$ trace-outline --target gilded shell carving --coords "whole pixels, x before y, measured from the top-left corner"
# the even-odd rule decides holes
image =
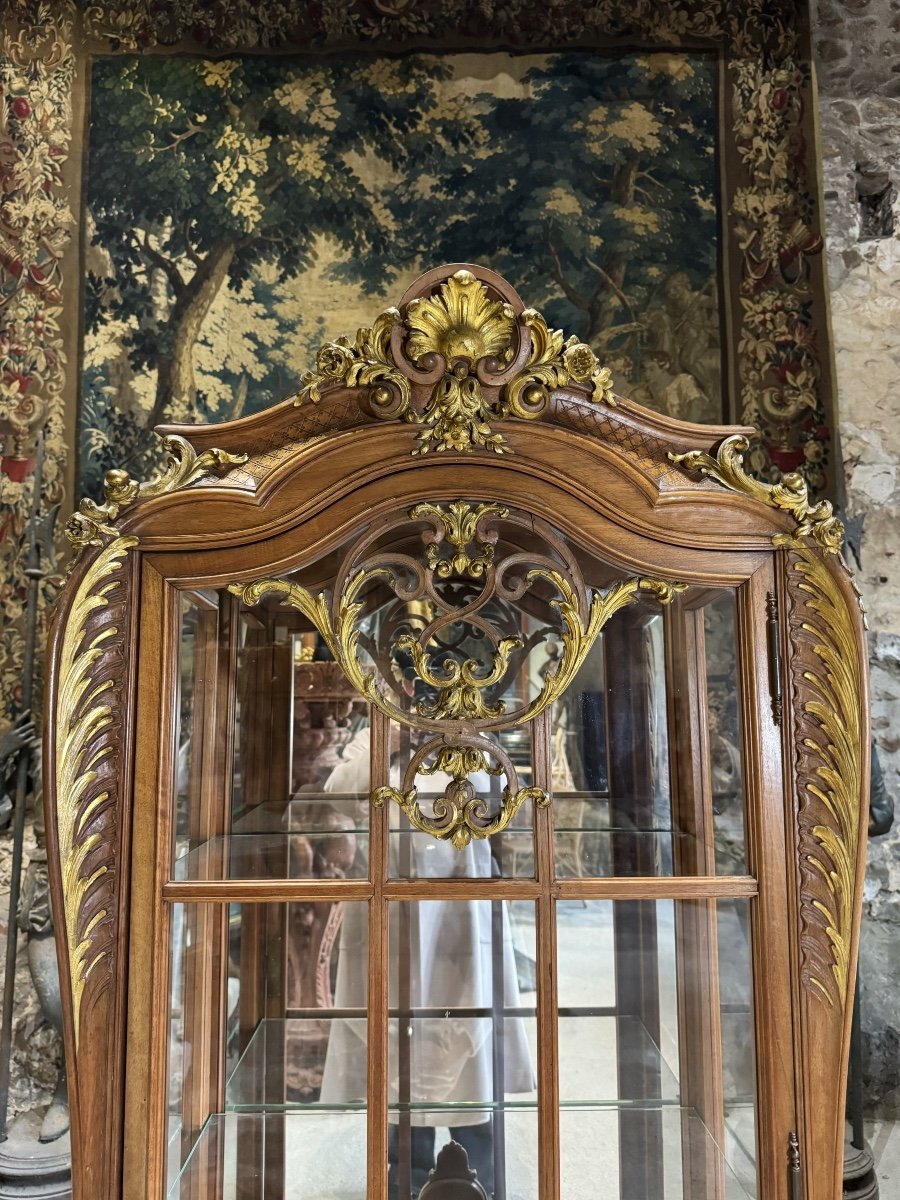
[[[490,299],[486,288],[469,270],[460,270],[443,283],[435,294],[412,300],[406,308],[405,322],[409,332],[405,348],[408,357],[419,367],[429,355],[439,354],[449,366],[462,359],[471,371],[484,358],[492,357],[505,364],[512,358],[515,324],[513,308],[507,303]]]
[[[340,386],[360,389],[360,404],[368,414],[383,420],[400,419],[422,426],[413,455],[484,450],[499,454],[511,452],[507,439],[493,426],[512,417],[530,421],[548,413],[553,392],[563,388],[574,389],[590,402],[615,406],[611,372],[600,364],[592,349],[577,338],[549,328],[541,313],[527,308],[517,316],[513,305],[493,295],[484,281],[466,268],[458,270],[429,291],[408,301],[404,311],[388,308],[371,327],[360,328],[353,343],[346,336],[324,344],[318,353],[315,370],[304,374],[295,403],[319,403],[329,388]]]

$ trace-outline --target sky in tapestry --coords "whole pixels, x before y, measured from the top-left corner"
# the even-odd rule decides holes
[[[225,420],[256,411],[289,395],[323,340],[367,324],[423,270],[447,261],[476,261],[500,271],[552,323],[589,341],[615,373],[618,390],[679,416],[716,421],[722,416],[720,329],[717,288],[717,180],[714,60],[699,54],[561,55],[468,54],[309,61],[260,56],[218,60],[155,57],[100,59],[94,63],[87,184],[83,394],[80,425],[82,488],[96,494],[109,466],[147,474],[158,451],[150,431],[156,422]]]

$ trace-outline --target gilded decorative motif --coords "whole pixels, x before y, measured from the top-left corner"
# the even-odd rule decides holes
[[[861,730],[859,703],[859,647],[842,589],[824,561],[812,548],[794,543],[789,550],[789,586],[792,596],[791,631],[795,657],[804,669],[796,682],[799,704],[795,706],[801,864],[802,978],[806,987],[827,1006],[847,1006],[856,863],[860,832]]]
[[[537,787],[520,788],[514,765],[498,745],[475,737],[461,737],[458,743],[448,743],[441,739],[431,741],[416,754],[406,771],[401,790],[387,785],[373,790],[372,804],[380,808],[387,802],[393,802],[402,810],[415,828],[440,840],[449,840],[457,850],[463,850],[472,840],[489,838],[507,828],[526,801],[531,800],[540,808],[550,805],[549,794]],[[491,814],[489,800],[477,794],[468,776],[482,770],[493,775],[504,775],[507,779],[498,810]],[[432,775],[439,772],[450,774],[451,778],[442,795],[431,800],[432,816],[424,812],[413,782],[417,775]],[[438,749],[434,763],[426,766],[426,759]],[[492,756],[498,765],[492,768],[487,761]]]
[[[455,501],[443,508],[438,504],[424,503],[416,505],[409,513],[410,519],[433,519],[435,523],[434,533],[424,535],[429,565],[440,578],[449,578],[452,574],[467,575],[474,579],[480,578],[493,560],[496,533],[482,528],[485,518],[493,516],[502,518],[508,516],[508,508],[496,503],[482,504],[475,507],[464,501]],[[445,538],[453,547],[453,556],[441,558],[439,546]],[[478,554],[473,555],[468,548],[477,541]]]
[[[395,365],[390,354],[391,333],[401,319],[398,309],[390,308],[377,318],[372,327],[360,328],[352,345],[345,336],[324,344],[317,354],[315,371],[308,372],[303,376],[296,400],[298,404],[307,398],[314,403],[321,401],[321,387],[336,384],[353,387],[370,387],[372,404],[376,411],[389,408],[389,417],[402,417],[406,412],[410,397],[409,380]]]
[[[79,509],[70,519],[66,527],[66,535],[77,551],[104,545],[109,538],[117,536],[116,521],[122,508],[137,501],[171,493],[186,487],[206,473],[226,470],[247,461],[247,454],[233,455],[215,447],[198,455],[191,445],[182,436],[174,435],[162,439],[167,461],[164,471],[144,483],[134,479],[124,470],[107,471],[104,483],[104,503],[98,504],[88,498],[82,499]]]
[[[668,457],[672,462],[711,478],[734,491],[747,495],[777,509],[791,513],[797,523],[796,537],[810,536],[825,552],[838,555],[843,543],[844,527],[838,518],[834,516],[831,502],[824,500],[811,504],[807,483],[800,474],[793,472],[784,475],[778,484],[766,484],[749,475],[743,467],[743,454],[749,449],[749,443],[743,435],[733,435],[723,440],[715,458],[702,451],[692,451],[682,454],[669,453]]]
[[[549,401],[549,392],[573,383],[590,386],[593,402],[615,406],[612,375],[608,368],[602,367],[592,349],[574,336],[565,339],[561,331],[549,329],[543,316],[534,309],[526,309],[522,315],[522,323],[531,330],[532,344],[527,369],[510,383],[508,390],[508,400],[511,411],[517,416],[527,419],[539,414]]]
[[[439,355],[450,368],[462,360],[471,371],[482,359],[491,358],[506,366],[512,358],[512,345],[515,323],[512,307],[508,303],[490,299],[486,288],[470,271],[459,270],[430,295],[414,299],[406,306],[405,321],[408,331],[406,354],[419,369],[428,370],[435,360],[431,356]]]
[[[434,701],[419,701],[417,711],[420,716],[435,720],[468,721],[475,723],[504,714],[505,704],[502,699],[491,705],[485,698],[485,690],[492,688],[504,678],[508,672],[512,653],[524,644],[519,636],[504,637],[499,640],[487,669],[480,661],[470,658],[460,661],[452,659],[440,673],[433,670],[429,657],[414,635],[406,634],[397,639],[397,648],[410,654],[417,678],[439,693]]]
[[[79,1038],[81,1001],[88,980],[111,951],[101,933],[102,924],[111,913],[114,842],[108,819],[117,787],[116,741],[122,708],[116,690],[122,679],[121,641],[124,633],[119,624],[96,620],[95,614],[125,620],[123,566],[129,550],[138,543],[135,537],[118,537],[103,548],[85,572],[68,614],[58,670],[59,688],[56,703],[56,731],[55,792],[67,946],[73,1002],[76,1046]]]
[[[501,813],[492,818],[466,779],[474,770],[486,769],[484,755],[499,756],[494,742],[474,734],[529,723],[564,694],[608,619],[644,593],[667,605],[685,585],[647,578],[622,579],[601,592],[586,589],[577,561],[563,539],[548,525],[534,516],[498,505],[454,501],[445,506],[426,502],[362,535],[346,556],[331,599],[288,580],[264,579],[229,586],[248,606],[272,595],[303,613],[317,630],[354,689],[394,721],[444,737],[433,771],[447,771],[454,777],[432,819],[420,813],[411,781],[398,791],[386,790],[420,828],[465,845],[472,836],[487,836],[505,826],[530,793],[510,784]],[[523,669],[526,657],[551,638],[556,649],[541,670],[542,684],[534,697],[523,696],[509,704],[504,695]],[[420,521],[425,564],[409,554],[371,548],[386,533]],[[542,539],[547,550],[524,555],[514,542],[496,562],[501,527],[524,529]],[[527,592],[546,619],[534,630],[519,625],[517,601]],[[367,604],[379,593],[382,597],[378,626],[390,644],[380,647],[372,637],[366,619]],[[474,570],[469,547],[476,538],[481,554]],[[445,542],[455,553],[440,556]]]
[[[422,425],[414,455],[448,451],[467,452],[482,448],[499,454],[511,452],[507,441],[492,425],[511,416],[530,421],[548,413],[552,392],[565,387],[575,388],[595,403],[614,405],[611,371],[601,366],[594,352],[577,338],[550,329],[541,314],[529,308],[517,319],[510,304],[490,297],[487,286],[471,272],[461,268],[428,294],[409,301],[403,314],[393,307],[381,315],[372,328],[360,328],[352,345],[346,337],[325,344],[318,352],[315,371],[305,374],[296,402],[321,402],[324,387],[339,386],[367,389],[360,401],[370,414],[381,419],[401,419]],[[424,408],[412,404],[413,383],[431,385]],[[526,339],[530,347],[525,367],[509,376],[520,346]],[[396,326],[403,330],[403,355],[394,354]],[[434,370],[442,372],[435,383]]]

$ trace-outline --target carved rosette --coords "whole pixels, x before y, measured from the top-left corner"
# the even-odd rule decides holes
[[[135,537],[117,537],[102,549],[84,573],[69,610],[59,658],[58,687],[55,704],[55,764],[56,822],[64,906],[65,929],[77,1048],[80,1031],[80,1016],[87,989],[100,990],[110,987],[114,949],[118,877],[115,863],[119,831],[120,765],[125,705],[127,604],[129,592],[127,552],[138,543]]]
[[[794,663],[796,768],[800,865],[801,972],[802,983],[821,1003],[844,1010],[848,997],[857,867],[861,821],[862,721],[860,706],[860,646],[843,591],[830,567],[815,551],[799,542],[788,544],[788,589],[791,600],[790,629]]]
[[[371,327],[359,329],[353,342],[343,336],[320,347],[315,370],[304,375],[296,403],[319,403],[327,392],[339,388],[357,388],[359,403],[366,413],[381,420],[399,419],[421,426],[414,455],[451,451],[466,453],[481,449],[500,454],[511,452],[507,439],[494,425],[511,417],[532,421],[548,413],[555,390],[566,388],[592,402],[614,405],[611,374],[581,340],[550,329],[539,312],[524,308],[509,287],[488,271],[452,270],[423,277],[422,290],[401,308],[388,308]]]

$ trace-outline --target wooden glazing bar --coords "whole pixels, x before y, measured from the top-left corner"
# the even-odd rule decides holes
[[[480,899],[535,900],[545,893],[560,899],[712,899],[720,897],[748,898],[758,895],[758,881],[752,876],[638,876],[634,877],[567,878],[544,885],[529,879],[449,879],[393,880],[382,885],[378,892],[386,900],[449,900]],[[202,881],[170,881],[162,886],[162,899],[171,903],[209,902],[230,903],[259,903],[370,900],[376,895],[376,886],[363,880],[206,880]]]
[[[538,1087],[539,1101],[538,1122],[539,1138],[538,1163],[540,1200],[560,1200],[559,1117],[558,989],[555,902],[551,893],[555,870],[553,817],[550,807],[534,808],[536,877],[539,888],[536,919],[537,947],[537,999]],[[532,725],[532,742],[534,785],[550,792],[552,780],[550,722],[551,712],[549,708]]]
[[[408,1109],[411,1096],[411,1024],[401,1027],[398,1015],[397,1065],[398,1069],[398,1083],[397,1098],[401,1107],[397,1123],[396,1148],[397,1193],[399,1200],[413,1200],[412,1187],[412,1132],[411,1115]],[[396,916],[397,946],[388,950],[397,956],[397,1000],[402,1011],[410,1008],[411,935],[411,915],[408,903],[400,902]],[[410,836],[400,837],[398,856],[400,876],[408,879],[412,873],[412,849]],[[399,732],[399,761],[405,765],[411,757],[409,728],[402,725]],[[400,831],[408,832],[411,826],[404,813],[400,815]]]
[[[586,879],[568,879],[557,881],[554,891],[558,899],[712,899],[722,897],[755,897],[758,893],[758,882],[752,876],[649,877]]]
[[[696,1123],[687,1114],[682,1120],[682,1166],[684,1178],[709,1200],[719,1200],[725,1193],[724,1162],[716,1148],[725,1145],[722,1048],[715,901],[676,904],[675,914],[680,1080],[683,1106],[699,1115],[712,1138],[697,1135]],[[681,874],[716,872],[715,855],[712,773],[708,720],[709,704],[704,609],[676,603],[665,612],[669,726],[680,733],[670,744],[670,769],[673,823],[691,836],[675,840],[674,867]],[[714,592],[706,597],[711,602],[717,598]]]
[[[273,903],[368,900],[373,897],[375,890],[372,884],[364,880],[343,881],[339,880],[225,880],[170,881],[162,886],[162,899],[171,903],[209,902],[228,903]]]
[[[367,1200],[386,1200],[388,1180],[387,1112],[388,1102],[388,1037],[389,975],[388,912],[383,890],[389,867],[389,813],[386,807],[371,809],[370,858],[371,899],[369,907],[368,988],[367,1042],[368,1046],[367,1177]],[[370,707],[371,737],[371,759],[370,780],[372,788],[389,783],[389,722],[379,711]]]

